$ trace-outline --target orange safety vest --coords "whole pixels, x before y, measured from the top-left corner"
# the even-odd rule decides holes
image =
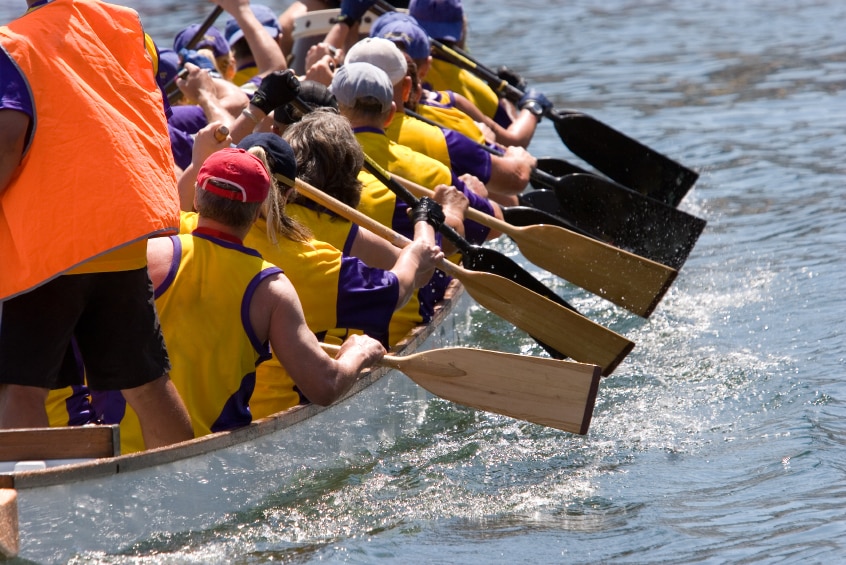
[[[0,300],[23,293],[97,256],[160,233],[178,231],[178,195],[161,95],[152,72],[152,62],[144,46],[144,34],[136,11],[94,0],[56,0],[0,28],[0,43],[28,80],[34,104],[33,136],[15,177],[0,197]]]

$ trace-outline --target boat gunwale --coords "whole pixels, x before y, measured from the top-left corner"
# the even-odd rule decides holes
[[[387,367],[376,367],[364,373],[343,396],[328,406],[320,406],[315,404],[299,405],[278,413],[256,420],[244,427],[215,433],[159,448],[150,450],[35,470],[0,474],[0,488],[29,489],[95,479],[140,470],[187,459],[242,444],[290,427],[348,400],[396,369]],[[390,351],[394,355],[413,352],[429,338],[452,311],[463,293],[463,288],[457,280],[452,280],[443,300],[438,303],[431,322],[417,326]]]

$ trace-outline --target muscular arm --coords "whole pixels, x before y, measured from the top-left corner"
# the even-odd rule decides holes
[[[14,176],[21,161],[30,119],[27,114],[14,110],[1,109],[0,114],[0,195],[4,192]]]
[[[491,156],[491,176],[486,186],[491,193],[503,195],[515,195],[521,193],[527,186],[532,169],[537,165],[537,160],[523,148],[511,146],[507,148],[503,156]]]
[[[434,274],[435,267],[444,256],[443,252],[436,245],[434,235],[434,229],[425,222],[417,222],[414,226],[414,241],[402,250],[396,263],[391,270],[397,277],[400,289],[399,299],[396,308],[402,307],[411,297],[414,291],[428,283]]]
[[[250,306],[250,318],[259,340],[269,339],[273,351],[303,394],[316,404],[324,406],[333,403],[352,386],[361,370],[374,364],[386,353],[380,342],[365,336],[353,335],[345,342],[335,359],[323,352],[316,337],[307,327],[299,300],[291,283],[283,274],[264,280],[258,287]]]
[[[286,59],[279,45],[265,30],[251,9],[249,0],[210,0],[231,14],[243,32],[259,73],[269,73],[274,71],[287,69]]]
[[[400,255],[400,250],[383,238],[364,228],[359,228],[350,250],[351,255],[358,258],[369,266],[385,270],[389,270],[393,267]]]

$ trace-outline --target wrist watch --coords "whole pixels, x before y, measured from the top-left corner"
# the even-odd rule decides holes
[[[538,101],[534,100],[527,100],[520,108],[527,110],[540,120],[542,119],[543,111],[543,107]]]

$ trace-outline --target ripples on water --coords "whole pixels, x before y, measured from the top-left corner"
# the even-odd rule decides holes
[[[303,469],[292,485],[249,513],[236,515],[215,530],[167,535],[117,556],[87,555],[108,562],[313,561],[386,562],[687,562],[830,561],[844,554],[846,437],[843,255],[846,250],[846,206],[842,192],[846,159],[846,51],[842,28],[846,6],[832,0],[794,2],[656,1],[571,2],[467,0],[473,53],[484,63],[509,63],[563,107],[579,108],[701,172],[701,179],[680,207],[710,222],[666,299],[649,320],[642,320],[526,265],[590,317],[630,337],[639,345],[613,376],[603,380],[590,434],[580,438],[429,399],[418,428],[372,449],[347,454],[343,464],[325,471]],[[531,341],[479,308],[466,312],[466,344],[540,355]],[[160,40],[209,13],[205,4],[147,2],[143,7],[148,29]],[[534,154],[571,158],[549,124],[543,123],[531,147]],[[515,246],[501,241],[499,249],[518,258]]]

